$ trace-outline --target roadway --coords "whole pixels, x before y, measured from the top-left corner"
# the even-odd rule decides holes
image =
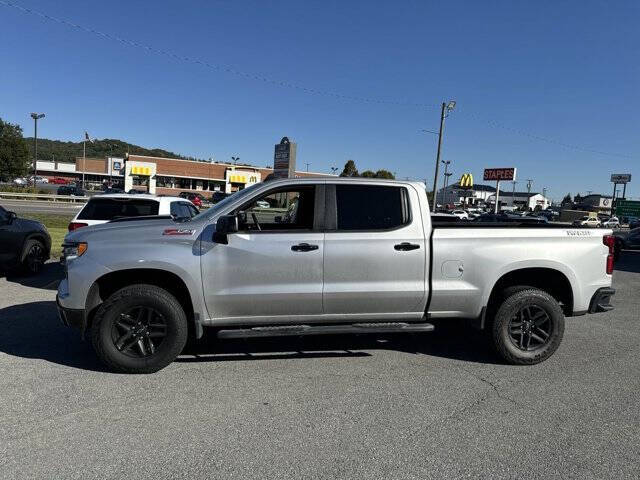
[[[0,198],[0,205],[10,211],[14,211],[20,216],[30,214],[28,213],[49,214],[70,215],[74,215],[81,209],[84,204],[82,203],[58,202],[29,200],[19,200]]]
[[[132,477],[143,479],[174,478],[413,478],[637,479],[640,462],[640,297],[640,252],[624,252],[614,274],[615,310],[609,313],[568,318],[562,347],[547,362],[529,367],[504,366],[481,342],[481,336],[458,322],[438,326],[435,333],[410,336],[357,336],[219,342],[210,338],[203,346],[188,351],[165,370],[150,376],[116,375],[103,370],[87,342],[81,342],[77,332],[64,328],[56,317],[54,289],[61,272],[56,264],[49,264],[43,277],[0,279],[0,461],[0,478],[64,478],[73,479]]]

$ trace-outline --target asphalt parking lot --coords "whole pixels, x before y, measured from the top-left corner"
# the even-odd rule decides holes
[[[58,266],[49,264],[45,275],[32,279],[0,277],[0,478],[95,478],[118,477],[156,478],[197,477],[222,478],[617,478],[639,478],[640,463],[640,252],[624,252],[614,275],[615,312],[567,319],[564,343],[549,361],[533,367],[505,366],[479,342],[479,334],[453,323],[432,333],[405,337],[378,336],[208,342],[154,376],[127,376],[104,372],[88,344],[57,321],[54,302]]]

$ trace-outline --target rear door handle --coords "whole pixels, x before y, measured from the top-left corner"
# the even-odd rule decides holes
[[[291,250],[295,252],[306,252],[311,251],[318,250],[318,245],[314,245],[306,243],[299,243],[301,244],[291,246]]]
[[[421,248],[419,247],[421,246],[417,244],[413,244],[406,242],[402,242],[402,243],[394,245],[394,249],[398,251],[409,251],[413,250]]]

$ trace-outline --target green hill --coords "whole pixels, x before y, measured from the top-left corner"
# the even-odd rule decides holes
[[[168,151],[161,149],[148,149],[137,145],[129,144],[117,139],[97,139],[92,142],[86,141],[86,157],[105,157],[109,156],[122,157],[128,152],[131,154],[170,158],[188,159],[187,157]],[[38,138],[38,159],[48,161],[54,160],[66,162],[74,162],[75,158],[83,156],[83,142],[67,142],[42,138]],[[33,137],[25,137],[29,151],[29,158],[33,158],[34,142]]]

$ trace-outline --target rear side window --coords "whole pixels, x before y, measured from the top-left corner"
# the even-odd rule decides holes
[[[337,229],[346,231],[369,230],[384,230],[397,228],[410,222],[410,217],[407,192],[405,187],[365,185],[336,185]]]
[[[159,202],[153,200],[141,199],[116,199],[111,198],[107,199],[91,199],[79,214],[78,219],[95,220],[112,220],[116,218],[127,217],[133,217],[151,215],[157,215],[159,208]]]
[[[178,218],[182,219],[187,218],[191,218],[197,214],[194,207],[190,204],[185,202],[172,202],[170,206],[170,213],[174,218]]]

